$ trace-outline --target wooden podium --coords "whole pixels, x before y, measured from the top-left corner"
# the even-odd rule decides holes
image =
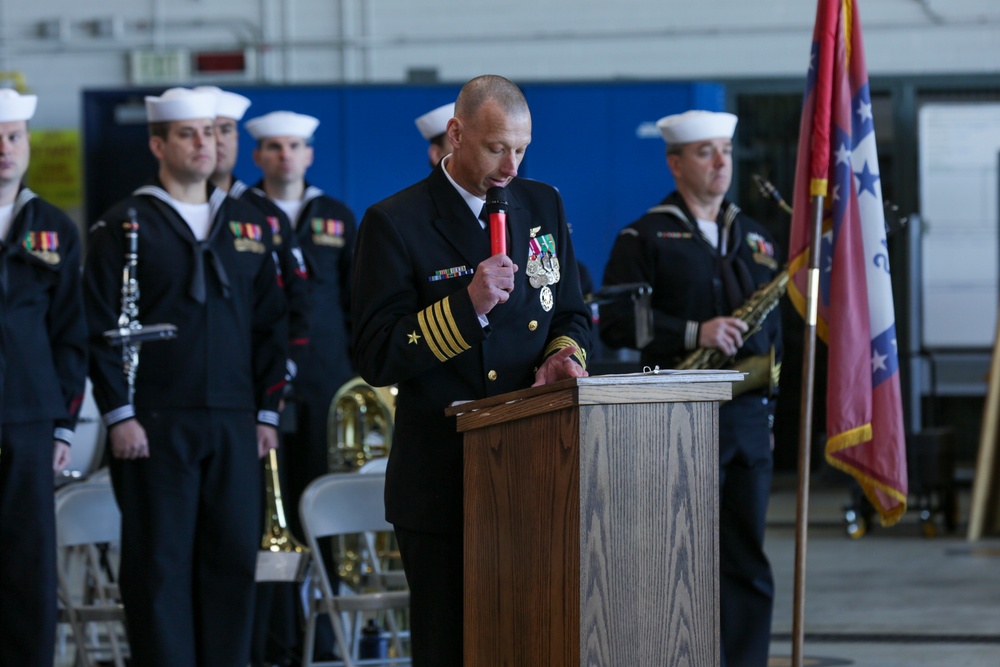
[[[465,667],[652,666],[707,666],[719,664],[718,429],[719,401],[731,399],[731,382],[744,376],[732,371],[667,372],[574,379],[450,407],[464,436]]]

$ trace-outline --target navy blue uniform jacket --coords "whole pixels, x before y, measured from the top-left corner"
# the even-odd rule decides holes
[[[135,415],[128,401],[120,351],[104,343],[102,332],[116,327],[120,311],[124,237],[121,223],[128,219],[128,208],[136,209],[139,225],[138,261],[139,319],[143,324],[169,323],[178,326],[177,339],[143,344],[136,379],[135,403],[138,408],[211,408],[258,411],[258,420],[277,426],[277,409],[284,381],[288,339],[286,301],[276,279],[276,269],[263,237],[268,233],[265,217],[256,209],[209,185],[212,225],[208,239],[200,243],[174,208],[167,203],[167,194],[160,186],[145,186],[109,210],[91,229],[90,246],[85,268],[85,295],[92,353],[91,368],[95,399],[109,425]],[[205,302],[200,303],[194,298],[199,276],[196,258],[200,253]]]
[[[74,224],[61,210],[39,198],[30,189],[22,188],[16,197],[11,227],[0,248],[0,285],[3,301],[2,331],[6,360],[6,373],[0,378],[5,384],[0,420],[4,423],[19,423],[52,419],[56,425],[55,437],[69,443],[82,400],[87,370],[86,353],[86,326],[83,314],[80,273],[81,251],[79,235]]]
[[[582,297],[576,263],[560,197],[552,186],[517,178],[508,186],[508,254],[519,268],[511,298],[488,313],[489,326],[482,327],[466,290],[479,263],[491,256],[488,236],[439,165],[426,179],[369,208],[360,225],[353,283],[354,358],[361,376],[373,386],[398,384],[395,430],[387,473],[386,512],[388,521],[404,527],[431,532],[459,532],[462,525],[462,438],[443,410],[454,400],[478,399],[528,387],[534,382],[534,372],[547,356],[567,346],[578,347],[577,360],[583,364],[590,344],[589,314]],[[538,242],[550,236],[561,266],[561,281],[551,286],[551,310],[543,308],[543,290],[529,285],[526,267],[531,236]]]

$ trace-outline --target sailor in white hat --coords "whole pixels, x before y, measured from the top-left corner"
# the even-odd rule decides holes
[[[732,139],[738,118],[730,113],[693,110],[680,114],[667,116],[656,122],[667,144],[667,163],[674,178],[677,189],[697,219],[709,223],[700,225],[704,234],[717,245],[719,240],[718,227],[714,223],[725,195],[731,186],[732,170]]]
[[[307,363],[300,365],[291,389],[297,416],[294,432],[286,433],[284,450],[288,464],[288,507],[297,508],[300,496],[309,482],[328,471],[327,456],[327,416],[331,402],[338,389],[355,375],[349,353],[351,342],[348,326],[350,319],[350,280],[357,226],[354,214],[345,203],[330,196],[306,179],[306,172],[313,162],[314,152],[311,140],[320,122],[316,117],[288,111],[276,111],[245,122],[246,130],[258,141],[253,155],[255,164],[262,170],[262,179],[253,187],[279,206],[292,223],[294,239],[305,258],[310,288],[309,334],[305,356]],[[289,514],[289,525],[294,533],[300,534],[297,511]]]
[[[312,137],[320,122],[317,118],[289,111],[276,111],[249,120],[243,125],[257,142],[253,155],[254,162],[263,171],[263,180],[258,187],[283,210],[296,228],[306,193],[305,173],[314,161]]]
[[[443,157],[451,153],[453,148],[447,136],[446,131],[448,122],[455,114],[455,103],[449,103],[438,107],[416,118],[415,123],[420,133],[429,142],[428,155],[431,168],[435,167]]]
[[[725,198],[732,181],[733,139],[738,117],[728,113],[697,110],[664,117],[656,123],[667,143],[666,160],[677,189],[618,234],[604,273],[604,286],[646,282],[653,287],[651,303],[656,324],[653,340],[641,350],[641,365],[672,369],[696,350],[707,349],[725,359],[726,367],[740,366],[752,360],[777,362],[768,377],[780,370],[782,343],[780,314],[777,307],[767,315],[757,333],[748,336],[748,323],[733,313],[759,288],[773,281],[780,269],[773,239],[768,231]],[[772,424],[776,408],[770,383],[747,380],[741,394],[719,408],[719,485],[721,645],[725,665],[767,665],[774,589],[770,565],[763,546],[772,467]],[[603,341],[611,347],[635,347],[635,327],[631,303],[601,307],[600,333]]]
[[[21,95],[14,90],[7,88],[0,88],[0,142],[0,199],[0,206],[12,205],[21,184],[22,179],[27,170],[30,157],[30,148],[27,122],[33,117],[37,102],[37,97],[33,95]],[[0,240],[5,236],[8,227],[0,227]],[[0,224],[9,224],[10,220],[0,220]]]
[[[35,113],[37,97],[21,94],[11,89],[0,89],[0,246],[2,250],[3,293],[0,297],[0,442],[0,582],[0,620],[6,628],[0,646],[0,665],[53,665],[56,622],[56,578],[53,473],[59,474],[70,462],[70,449],[87,372],[85,354],[87,336],[79,277],[81,246],[76,226],[61,210],[39,197],[22,182],[31,162],[28,123]],[[29,539],[19,539],[18,530],[30,529]]]
[[[238,124],[251,104],[250,100],[245,96],[212,86],[199,86],[194,89],[195,92],[205,92],[216,96],[215,134],[217,159],[215,169],[211,177],[212,183],[229,193],[234,183],[233,170],[238,157]]]
[[[303,254],[296,241],[290,222],[284,212],[261,192],[239,179],[234,173],[239,147],[239,125],[252,101],[243,95],[211,86],[200,86],[194,90],[211,92],[217,96],[218,104],[215,126],[217,147],[217,164],[210,181],[234,198],[252,205],[265,215],[269,225],[264,231],[270,240],[271,252],[277,272],[277,277],[288,302],[289,354],[286,364],[288,382],[285,392],[290,392],[298,367],[304,363],[307,343],[309,338],[308,317],[309,312],[307,270]],[[269,643],[265,636],[281,637],[282,633],[291,632],[284,621],[271,623],[271,619],[282,615],[271,613],[276,600],[280,606],[282,601],[281,592],[270,586],[258,586],[255,608],[254,638],[251,651],[251,665],[264,664],[264,649]],[[281,421],[287,421],[294,412],[290,409],[282,412]],[[291,660],[290,647],[288,656],[282,656],[282,660]],[[294,642],[273,642],[292,646]],[[278,454],[284,460],[284,448]]]
[[[216,161],[216,148],[214,125],[218,101],[216,95],[204,91],[200,92],[185,88],[172,88],[157,96],[146,96],[145,101],[150,131],[149,148],[160,164],[159,177],[165,189],[179,201],[191,204],[207,204],[208,198],[205,188],[207,178],[214,172]],[[206,210],[193,224],[195,235],[202,239],[207,235],[209,222]]]
[[[287,350],[286,300],[278,284],[266,234],[270,226],[261,212],[208,183],[216,162],[215,119],[220,97],[212,92],[176,88],[146,99],[150,128],[149,148],[159,161],[158,177],[111,207],[91,229],[84,275],[94,394],[108,430],[115,489],[122,508],[121,593],[129,612],[129,643],[133,664],[196,667],[245,667],[250,662],[256,558],[260,543],[260,487],[245,481],[260,478],[260,458],[277,447],[278,408],[285,379]],[[123,249],[130,248],[131,220],[137,221],[138,303],[144,324],[164,322],[176,325],[176,340],[143,344],[138,374],[123,375],[121,349],[105,344],[101,333],[121,326]]]

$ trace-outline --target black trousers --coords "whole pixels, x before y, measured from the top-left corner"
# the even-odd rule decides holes
[[[757,395],[744,395],[723,405],[720,411],[720,585],[722,667],[766,667],[768,660],[774,590],[771,568],[763,548],[766,519],[773,469],[767,399]]]
[[[411,649],[414,667],[461,667],[463,663],[463,542],[461,534],[439,534],[410,530],[395,525],[394,529],[410,592]]]
[[[257,453],[255,415],[250,411],[195,409],[138,411],[138,419],[145,429],[150,443],[150,458],[130,461],[111,459],[112,480],[122,515],[122,546],[120,579],[133,664],[149,667],[246,667],[249,661],[255,586],[255,564],[260,542],[260,469]]]
[[[54,514],[53,423],[49,421],[18,424],[3,424],[0,433],[0,637],[0,666],[53,665],[56,619],[56,550]]]

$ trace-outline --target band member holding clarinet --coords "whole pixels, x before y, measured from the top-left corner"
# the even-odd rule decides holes
[[[245,667],[249,661],[256,559],[260,540],[259,458],[277,446],[278,406],[284,381],[287,346],[286,301],[277,282],[275,266],[263,238],[269,231],[264,215],[208,183],[216,162],[216,95],[175,88],[145,100],[150,126],[149,148],[160,164],[156,179],[107,211],[91,229],[84,285],[95,398],[108,428],[112,480],[122,515],[121,584],[133,664],[161,667]],[[135,213],[137,243],[134,299],[139,322],[176,325],[176,338],[142,345],[132,387],[122,364],[122,351],[104,340],[131,304],[121,282],[132,209]]]
[[[688,356],[707,350],[718,351],[706,356],[737,362],[763,356],[775,362],[762,374],[763,386],[753,387],[723,405],[719,412],[720,487],[720,583],[722,666],[735,667],[763,667],[768,663],[773,592],[771,568],[762,546],[772,473],[771,428],[774,412],[771,384],[781,360],[781,320],[776,304],[783,287],[773,282],[780,272],[776,247],[768,232],[725,198],[732,179],[732,139],[738,119],[734,114],[695,110],[662,118],[657,124],[667,144],[666,159],[677,190],[619,233],[605,269],[604,286],[642,282],[652,285],[653,340],[642,349],[642,364],[664,368],[702,367],[684,364]],[[603,342],[612,347],[631,347],[636,339],[632,304],[611,304],[601,309],[600,332]],[[756,335],[746,318],[733,315],[739,309],[758,314],[764,318]],[[771,310],[745,308],[766,284],[771,291],[763,296]],[[734,393],[750,383],[750,377],[734,386]]]
[[[6,360],[0,406],[0,624],[4,638],[0,645],[0,665],[49,665],[53,664],[56,621],[56,554],[54,508],[54,475],[69,463],[74,426],[83,397],[86,375],[86,333],[79,279],[82,246],[75,225],[63,212],[41,199],[21,182],[30,160],[28,122],[36,109],[37,97],[0,88],[0,314],[0,336]]]
[[[446,131],[454,150],[427,178],[370,207],[360,225],[353,284],[354,357],[361,376],[375,387],[398,383],[396,420],[386,479],[386,516],[395,529],[411,595],[411,642],[414,667],[460,666],[463,660],[462,437],[444,410],[454,400],[476,399],[583,375],[590,341],[589,315],[581,294],[577,266],[560,197],[550,185],[515,177],[531,138],[531,117],[526,100],[517,86],[503,77],[487,75],[470,80],[460,93]],[[505,251],[492,253],[488,220],[494,216],[497,248],[506,243]]]

